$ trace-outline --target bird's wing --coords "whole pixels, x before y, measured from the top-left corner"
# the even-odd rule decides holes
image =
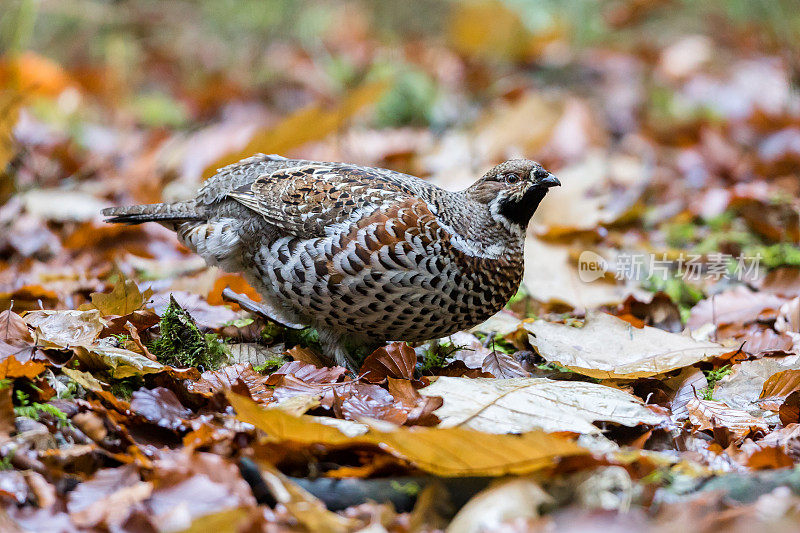
[[[228,196],[262,216],[272,225],[291,235],[305,238],[320,237],[335,228],[337,224],[352,223],[387,205],[413,196],[413,192],[406,183],[412,177],[386,170],[336,163],[307,163],[261,174],[252,182],[228,192]]]

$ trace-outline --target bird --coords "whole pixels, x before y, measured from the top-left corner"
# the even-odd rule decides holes
[[[203,184],[194,199],[177,202],[106,208],[106,222],[132,224],[155,221],[175,231],[180,242],[214,266],[228,272],[241,273],[263,298],[263,312],[273,321],[291,328],[314,327],[325,355],[354,372],[360,367],[356,347],[377,346],[390,341],[421,342],[444,337],[479,324],[501,310],[518,290],[523,274],[524,246],[528,223],[549,189],[562,183],[536,161],[513,158],[492,168],[470,186],[462,191],[448,191],[420,178],[386,169],[344,163],[290,159],[277,155],[258,154],[220,169]]]

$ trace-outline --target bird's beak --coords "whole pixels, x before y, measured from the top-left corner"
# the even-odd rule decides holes
[[[561,186],[561,183],[556,176],[549,172],[548,175],[539,181],[538,185],[548,188],[557,186]]]

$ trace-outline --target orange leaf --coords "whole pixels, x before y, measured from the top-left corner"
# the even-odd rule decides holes
[[[241,308],[235,303],[224,299],[222,295],[223,290],[227,287],[231,288],[234,292],[245,295],[252,300],[259,303],[262,299],[260,295],[240,274],[224,274],[217,278],[207,298],[207,302],[211,305],[229,305],[235,310]]]
[[[38,375],[45,370],[46,365],[41,362],[30,360],[21,363],[13,356],[9,356],[0,362],[0,379],[9,378],[32,378]]]

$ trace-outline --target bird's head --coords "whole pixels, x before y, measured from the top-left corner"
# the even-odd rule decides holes
[[[561,185],[560,181],[535,161],[524,159],[512,159],[494,167],[465,191],[471,199],[487,205],[492,217],[499,223],[505,226],[524,230],[542,200],[550,187]]]

